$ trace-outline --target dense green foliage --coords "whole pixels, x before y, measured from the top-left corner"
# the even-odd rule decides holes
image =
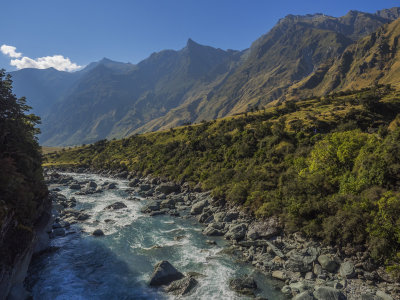
[[[35,136],[39,131],[35,126],[39,121],[38,117],[34,115],[25,113],[30,109],[25,103],[25,98],[17,99],[12,92],[12,83],[10,75],[6,76],[4,70],[0,70],[0,226],[2,226],[5,220],[9,218],[16,220],[20,227],[29,230],[36,220],[44,204],[44,199],[47,193],[47,189],[43,180],[42,169],[41,165],[42,161],[40,149]]]
[[[99,168],[135,170],[142,173],[168,177],[177,181],[186,181],[194,185],[200,182],[205,189],[210,189],[216,197],[248,207],[259,217],[279,215],[288,231],[301,230],[309,236],[318,237],[326,242],[343,246],[349,244],[366,244],[376,259],[385,261],[394,268],[399,267],[400,241],[400,171],[400,129],[395,118],[400,112],[400,97],[388,85],[354,92],[340,93],[321,98],[291,102],[261,111],[194,125],[112,141],[100,141],[91,145],[51,154],[46,157],[48,164],[64,165],[72,164]]]

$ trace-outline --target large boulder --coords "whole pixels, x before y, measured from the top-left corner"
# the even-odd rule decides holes
[[[188,276],[184,278],[179,280],[174,281],[166,288],[166,292],[172,293],[173,295],[180,296],[186,295],[190,293],[196,286],[199,282],[194,278],[190,276]]]
[[[154,286],[167,285],[174,281],[181,279],[185,276],[184,275],[176,269],[167,261],[161,261],[155,265],[154,270],[149,283],[150,286]]]
[[[225,237],[226,239],[238,241],[243,239],[244,238],[246,234],[247,228],[246,224],[235,224],[230,226],[228,231],[225,235]]]
[[[181,190],[180,186],[174,183],[170,182],[168,183],[164,183],[158,186],[156,189],[157,192],[162,193],[167,195],[175,192],[179,193]]]
[[[145,213],[149,213],[151,212],[160,210],[160,206],[161,202],[162,201],[152,200],[145,206],[140,210]]]
[[[321,286],[316,288],[313,294],[316,299],[319,300],[345,300],[346,298],[344,294],[341,291],[331,287],[323,286]]]
[[[124,208],[128,207],[122,202],[116,202],[114,203],[109,205],[104,208],[107,210],[115,210]]]
[[[260,238],[263,239],[268,239],[275,236],[280,234],[282,230],[282,228],[277,217],[273,217],[263,222],[257,222],[249,226],[249,228],[246,237],[251,240],[255,240]]]
[[[339,273],[343,278],[353,278],[355,275],[355,268],[353,263],[349,261],[345,261],[347,262],[343,262],[340,266]]]
[[[335,260],[331,258],[327,255],[320,255],[318,258],[318,262],[319,262],[323,269],[327,270],[329,272],[334,273],[338,269],[339,265]]]
[[[208,205],[208,200],[207,199],[199,201],[192,206],[191,210],[191,214],[196,215],[202,213],[203,209]]]
[[[292,251],[288,254],[289,258],[286,262],[285,264],[285,268],[293,272],[299,272],[304,273],[308,272],[312,270],[312,263],[317,260],[318,250],[315,248],[311,247],[300,251]]]
[[[253,277],[249,276],[242,276],[244,277],[235,278],[230,280],[229,285],[231,289],[238,293],[245,295],[254,296],[255,293],[254,293],[257,288],[257,285]]]
[[[97,229],[93,231],[92,234],[94,236],[104,236],[104,232],[100,229]]]

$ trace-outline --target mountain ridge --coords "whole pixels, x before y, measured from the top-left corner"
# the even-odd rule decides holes
[[[282,19],[268,32],[252,43],[249,49],[241,51],[227,50],[201,45],[189,38],[181,50],[165,50],[153,53],[146,59],[136,64],[115,62],[106,58],[88,65],[84,69],[68,75],[75,80],[65,80],[65,87],[54,89],[60,93],[49,93],[52,89],[45,76],[38,87],[43,86],[39,100],[32,101],[43,120],[42,128],[41,143],[50,146],[89,143],[106,138],[119,138],[136,133],[166,129],[184,124],[208,120],[244,112],[270,103],[277,100],[291,99],[294,88],[322,68],[327,68],[341,57],[345,51],[361,37],[367,36],[385,24],[390,23],[400,12],[399,8],[378,11],[374,14],[352,11],[339,18],[318,14],[301,16],[289,15]],[[17,74],[16,95],[37,96],[32,90],[22,89]],[[45,105],[35,105],[39,102]]]

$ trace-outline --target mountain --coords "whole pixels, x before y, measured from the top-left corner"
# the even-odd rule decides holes
[[[400,86],[399,80],[400,76],[400,58],[398,42],[400,38],[400,18],[391,23],[383,26],[375,32],[353,44],[349,46],[339,58],[329,63],[322,65],[312,74],[294,86],[288,91],[291,97],[302,97],[314,95],[320,96],[335,91],[354,90],[368,87],[378,84],[389,84],[398,89]]]
[[[63,94],[68,92],[76,81],[80,78],[81,74],[80,72],[74,72],[74,73],[59,71],[53,68],[43,69],[37,69],[27,68],[15,72],[11,72],[13,83],[13,92],[19,97],[26,96],[29,105],[33,108],[32,112],[38,115],[43,116],[47,114],[51,109],[52,104],[57,102]]]
[[[166,129],[187,123],[209,120],[250,110],[256,107],[263,106],[275,100],[296,97],[299,90],[306,94],[312,94],[310,83],[304,87],[305,81],[311,76],[324,74],[341,59],[345,59],[345,54],[356,46],[361,38],[371,35],[382,26],[391,22],[399,15],[399,7],[380,11],[374,14],[352,11],[339,18],[318,14],[301,16],[289,15],[282,19],[267,33],[254,42],[249,49],[243,51],[223,50],[198,44],[189,38],[186,46],[179,51],[167,50],[155,53],[136,65],[116,62],[106,59],[90,64],[80,72],[54,75],[55,70],[38,70],[38,84],[19,74],[24,70],[13,72],[17,96],[26,95],[42,117],[43,122],[40,142],[45,145],[70,145],[93,142],[100,139],[118,138],[137,133]],[[324,92],[330,88],[322,88],[319,92]],[[338,84],[337,89],[347,86]]]
[[[148,58],[136,65],[123,66],[119,63],[111,63],[107,60],[103,60],[95,64],[91,64],[81,77],[79,81],[50,114],[44,117],[43,122],[41,140],[43,144],[50,145],[88,143],[104,138],[122,137],[131,134],[135,129],[160,116],[183,103],[185,99],[207,89],[207,85],[211,84],[230,70],[241,57],[241,52],[230,50],[226,51],[200,45],[189,39],[186,46],[181,51],[167,50],[153,54]]]

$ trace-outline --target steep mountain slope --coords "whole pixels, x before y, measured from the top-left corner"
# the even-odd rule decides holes
[[[380,28],[375,32],[347,48],[341,57],[330,63],[325,64],[308,77],[292,87],[289,91],[289,97],[301,97],[313,95],[323,95],[333,91],[339,91],[357,89],[368,87],[377,84],[391,84],[393,87],[400,88],[400,56],[398,43],[400,36],[400,19],[398,19]]]
[[[159,129],[165,129],[174,125],[177,119],[191,117],[190,121],[197,122],[242,112],[283,97],[290,86],[308,76],[320,65],[341,55],[346,47],[350,45],[356,40],[374,31],[382,25],[388,23],[396,16],[397,8],[390,12],[371,14],[355,11],[351,11],[343,17],[337,18],[320,14],[301,16],[288,15],[283,19],[269,32],[253,43],[240,67],[216,84],[208,94],[196,102],[192,101],[187,102],[158,119],[150,122],[136,131],[141,132]]]
[[[63,145],[92,142],[104,138],[121,137],[130,134],[133,130],[154,119],[159,117],[181,104],[189,95],[196,96],[196,90],[200,92],[206,90],[208,85],[231,69],[240,58],[241,52],[228,50],[228,51],[200,45],[189,39],[186,47],[179,51],[167,50],[158,53],[154,53],[147,59],[129,69],[117,67],[113,64],[101,62],[93,66],[84,74],[70,94],[63,99],[54,112],[43,120],[43,133],[41,137],[42,143],[48,145]]]

